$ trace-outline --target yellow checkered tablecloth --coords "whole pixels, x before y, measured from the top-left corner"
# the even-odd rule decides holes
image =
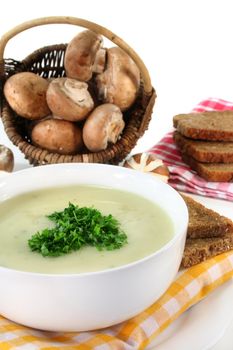
[[[161,298],[139,315],[123,323],[112,327],[97,331],[74,333],[52,333],[31,329],[14,323],[0,316],[0,350],[96,350],[130,350],[143,349],[160,333],[168,326],[182,313],[190,307],[205,297],[213,290],[228,280],[233,277],[233,251],[230,251],[192,267],[180,274]]]

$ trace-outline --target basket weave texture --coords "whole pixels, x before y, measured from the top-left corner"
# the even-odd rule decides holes
[[[5,131],[12,143],[18,147],[24,154],[26,159],[33,165],[73,162],[81,162],[102,163],[117,164],[125,158],[129,154],[136,144],[139,138],[143,135],[149,124],[156,96],[155,90],[151,87],[151,91],[145,91],[144,86],[146,82],[142,80],[140,90],[137,99],[131,108],[123,113],[125,123],[125,127],[120,139],[114,144],[109,144],[106,150],[93,153],[86,150],[81,153],[73,155],[63,155],[51,152],[31,144],[29,121],[18,116],[10,107],[4,97],[2,92],[5,81],[13,74],[26,71],[33,72],[44,78],[53,78],[65,76],[64,61],[64,55],[67,44],[61,44],[59,45],[54,45],[41,48],[31,54],[22,61],[18,61],[11,59],[0,59],[1,100],[1,116]],[[43,24],[43,19],[41,19],[39,24]],[[114,42],[116,37],[114,35]]]

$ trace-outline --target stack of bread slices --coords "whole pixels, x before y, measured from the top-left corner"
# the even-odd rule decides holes
[[[189,219],[186,242],[181,267],[187,268],[222,253],[233,249],[233,221],[212,210],[207,208],[190,197],[183,195],[182,196],[186,203],[189,214]]]
[[[174,140],[181,152],[183,161],[186,163],[202,177],[208,181],[219,182],[228,182],[233,181],[233,111],[213,111],[210,112],[183,114],[176,115],[173,119],[173,124],[176,129],[174,133]]]

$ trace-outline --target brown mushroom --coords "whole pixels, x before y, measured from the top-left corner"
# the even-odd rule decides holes
[[[46,119],[37,123],[32,130],[31,136],[33,144],[40,147],[48,150],[54,152],[61,154],[74,154],[78,152],[83,147],[82,134],[81,129],[75,124],[71,122],[63,120],[55,119]]]
[[[93,110],[87,119],[84,125],[83,130],[83,139],[86,146],[90,151],[95,152],[106,149],[109,142],[116,143],[125,125],[123,120],[123,116],[121,110],[116,105],[112,104],[102,104]]]
[[[140,82],[140,73],[138,68],[134,61],[130,58],[128,54],[118,47],[114,47],[107,50],[107,67],[104,72],[96,76],[96,80],[99,97],[102,101],[115,104],[123,111],[129,108],[134,102],[137,96],[139,88]]]
[[[70,121],[77,121],[85,119],[88,114],[94,107],[94,103],[92,98],[88,90],[88,85],[84,82],[80,82],[74,79],[66,78],[57,78],[52,81],[49,85],[47,92],[47,102],[49,107],[53,114],[62,119]]]
[[[12,172],[14,165],[14,157],[12,151],[7,147],[3,145],[0,145],[0,169],[1,171]]]
[[[123,165],[124,167],[144,172],[149,173],[152,175],[156,176],[163,180],[164,182],[168,182],[169,172],[168,167],[165,165],[163,161],[157,158],[155,154],[144,152],[146,153],[139,153],[129,157],[125,161]]]
[[[50,111],[46,101],[46,91],[49,84],[46,80],[39,76],[34,73],[28,72],[22,72],[14,75],[9,78],[6,82],[4,86],[4,94],[6,99],[13,110],[20,116],[24,117],[24,118],[33,120],[40,119],[48,115]]]
[[[67,77],[73,78],[77,79],[81,81],[87,81],[91,79],[93,73],[99,73],[103,71],[105,64],[105,50],[102,46],[102,36],[96,33],[89,30],[85,30],[74,37],[68,45],[65,53],[64,64]]]

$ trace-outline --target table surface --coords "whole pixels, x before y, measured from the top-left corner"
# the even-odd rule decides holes
[[[124,6],[119,5],[109,6],[109,0],[85,0],[80,7],[76,0],[66,0],[65,5],[54,7],[54,3],[46,0],[46,7],[41,0],[41,6],[28,6],[28,0],[12,0],[10,5],[13,11],[10,11],[8,2],[2,2],[0,16],[0,36],[19,24],[34,18],[58,15],[73,16],[84,18],[102,25],[111,30],[126,41],[140,56],[146,65],[150,73],[152,83],[158,94],[150,127],[136,147],[135,151],[147,150],[161,138],[171,128],[173,115],[188,112],[198,103],[209,96],[222,98],[229,101],[233,100],[232,85],[233,78],[232,59],[232,35],[233,31],[232,10],[232,3],[228,0],[197,0],[193,1],[179,0],[174,1],[170,0],[148,0],[142,4],[142,0],[134,0],[132,9],[132,2],[124,0]],[[67,42],[78,32],[75,26],[58,26],[40,27],[29,30],[10,40],[4,52],[4,57],[10,57],[21,60],[28,54],[41,47],[56,43]],[[195,198],[208,206],[233,219],[233,203],[200,197]],[[17,163],[14,170],[19,170],[28,166],[19,151],[8,140],[0,124],[0,143],[10,146],[14,153]],[[217,350],[231,350],[233,342],[233,321],[222,338],[212,349]]]
[[[233,338],[233,320],[231,323],[224,334],[223,335],[223,336],[214,347],[211,348],[211,350],[232,350]]]

